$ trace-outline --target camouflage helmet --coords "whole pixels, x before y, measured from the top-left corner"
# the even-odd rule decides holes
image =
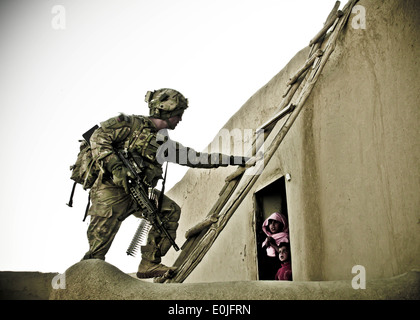
[[[188,108],[188,100],[179,92],[172,89],[164,88],[152,92],[150,91],[146,92],[145,100],[148,104],[149,108],[149,115],[152,117],[161,119],[166,120],[170,118],[175,116],[179,116],[183,114],[184,110]]]

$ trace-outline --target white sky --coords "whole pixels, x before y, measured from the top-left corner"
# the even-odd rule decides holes
[[[69,167],[75,161],[82,133],[94,125],[120,113],[148,115],[148,109],[143,99],[146,91],[167,87],[179,90],[189,99],[190,105],[177,129],[170,134],[172,138],[199,151],[206,147],[231,116],[259,89],[278,73],[297,52],[309,44],[310,40],[321,28],[336,0],[147,0],[130,1],[68,0],[2,0],[0,4],[0,72],[1,140],[0,263],[0,271],[22,271],[63,272],[70,266],[79,261],[88,249],[86,234],[89,218],[83,224],[82,219],[87,201],[87,192],[77,188],[73,209],[66,206],[72,186]],[[116,238],[106,260],[126,272],[135,272],[140,259],[127,256],[125,252],[137,226],[136,218],[130,217],[125,221]],[[171,163],[168,174],[167,190],[181,179],[186,169]],[[52,21],[58,15],[51,10],[57,4],[65,8],[65,29],[57,30],[52,27]],[[179,234],[177,241],[180,246],[184,240]]]

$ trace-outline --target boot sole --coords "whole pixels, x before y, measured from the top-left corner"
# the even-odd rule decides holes
[[[152,278],[159,277],[164,277],[162,276],[168,277],[168,278],[172,276],[174,272],[174,270],[169,270],[165,271],[152,271],[143,273],[137,272],[136,274],[137,278],[142,279]]]

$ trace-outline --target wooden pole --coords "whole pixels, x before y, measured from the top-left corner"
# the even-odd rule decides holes
[[[326,34],[326,33],[334,23],[337,20],[335,19],[339,19],[343,14],[343,12],[339,10],[336,15],[331,18],[317,34],[314,38],[310,41],[309,46],[311,46],[317,42],[318,42],[319,39]]]
[[[289,86],[297,81],[297,80],[304,72],[305,71],[312,66],[316,58],[320,57],[323,53],[324,52],[320,49],[318,49],[306,62],[289,80],[287,83],[288,87]]]

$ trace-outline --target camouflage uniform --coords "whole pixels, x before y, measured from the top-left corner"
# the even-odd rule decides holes
[[[132,198],[120,185],[115,183],[114,169],[122,164],[113,150],[125,148],[131,151],[137,151],[143,158],[146,165],[144,169],[144,182],[146,187],[153,188],[162,177],[162,165],[164,161],[173,162],[195,168],[214,168],[227,165],[232,163],[232,157],[218,153],[214,154],[199,153],[176,142],[159,132],[149,117],[133,115],[129,116],[121,115],[102,122],[99,129],[95,131],[90,139],[93,157],[101,169],[99,176],[90,192],[92,204],[88,212],[91,218],[87,233],[90,248],[83,259],[104,259],[121,224],[118,218],[134,205]],[[147,245],[141,248],[142,258],[142,263],[159,264],[171,245],[168,239],[152,228],[149,233]],[[175,238],[181,211],[179,206],[168,197],[164,196],[161,213],[162,220],[170,235]],[[157,110],[151,108],[151,117],[164,118],[175,114],[180,110],[177,115],[182,115],[183,110],[187,108],[187,100],[175,90],[168,92],[176,103],[169,107],[169,114],[164,115],[163,108]],[[142,213],[135,213],[137,217]],[[158,190],[153,191],[159,195]],[[149,108],[151,103],[149,98]]]

